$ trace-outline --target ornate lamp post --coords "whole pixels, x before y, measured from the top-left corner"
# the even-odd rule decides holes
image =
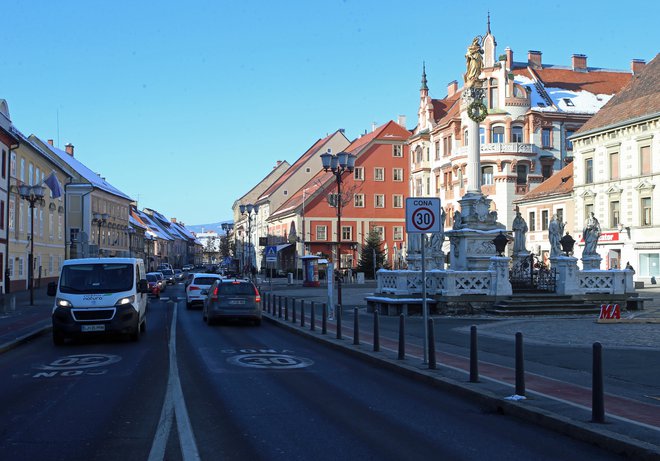
[[[221,226],[224,232],[225,232],[226,246],[227,244],[229,248],[231,248],[229,244],[229,235],[231,231],[232,231],[234,226],[233,223],[222,223]],[[229,249],[228,252],[228,256],[230,255],[231,249]]]
[[[100,240],[101,242],[101,227],[106,224],[109,217],[108,213],[93,213],[93,223],[96,223],[98,227],[97,238],[98,257],[101,257]]]
[[[336,244],[337,250],[337,269],[340,275],[337,282],[338,309],[342,307],[341,276],[341,226],[342,202],[341,191],[342,177],[345,172],[351,173],[354,171],[356,156],[347,152],[341,152],[335,155],[328,152],[320,155],[322,162],[323,168],[326,172],[330,171],[334,174],[337,186],[337,197],[335,206],[337,210],[337,240]]]
[[[44,187],[40,185],[31,186],[23,184],[19,186],[19,194],[21,198],[29,202],[30,212],[31,210],[30,241],[30,249],[28,265],[28,277],[30,293],[30,305],[34,305],[34,208],[37,203],[44,205]]]
[[[252,279],[252,259],[251,228],[252,218],[257,215],[258,211],[258,205],[251,204],[243,204],[239,205],[239,209],[241,214],[245,215],[247,219],[248,229],[248,235],[247,252],[243,252],[247,256],[246,260],[246,264],[244,264],[244,270],[248,265],[249,274]]]

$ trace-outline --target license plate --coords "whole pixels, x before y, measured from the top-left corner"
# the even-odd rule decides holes
[[[92,332],[105,331],[105,325],[101,324],[96,324],[98,325],[82,325],[81,327],[81,331],[84,332]]]
[[[245,300],[240,299],[238,300],[229,300],[228,304],[233,305],[243,305],[245,304]]]

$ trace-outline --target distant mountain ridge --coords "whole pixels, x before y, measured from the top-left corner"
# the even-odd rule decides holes
[[[190,225],[186,225],[186,228],[193,232],[197,233],[213,231],[217,232],[219,234],[224,234],[222,227],[222,223],[231,223],[234,221],[228,220],[225,221],[207,224]]]

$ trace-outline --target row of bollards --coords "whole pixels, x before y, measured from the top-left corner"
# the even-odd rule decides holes
[[[605,423],[603,374],[602,359],[602,345],[596,341],[593,345],[592,382],[592,422],[599,423]],[[515,394],[524,398],[526,392],[525,381],[523,335],[519,331],[515,336]],[[289,298],[267,293],[264,295],[266,312],[289,321]],[[479,383],[479,370],[477,326],[470,326],[469,383]],[[428,319],[427,327],[428,337],[428,369],[437,369],[437,364],[435,342],[435,331],[433,319]],[[397,360],[405,360],[406,356],[405,331],[405,315],[400,313],[399,320],[398,351]],[[380,322],[378,309],[374,309],[373,316],[373,352],[380,352]],[[360,345],[359,311],[356,306],[353,310],[353,345]],[[342,308],[338,305],[335,313],[336,323],[336,339],[342,339]],[[309,331],[316,331],[316,303],[311,300],[309,312]],[[326,303],[321,303],[322,307],[321,316],[321,334],[327,334],[328,309]],[[305,327],[306,317],[305,300],[300,300],[300,326]],[[291,321],[296,324],[297,320],[296,300],[291,298]]]

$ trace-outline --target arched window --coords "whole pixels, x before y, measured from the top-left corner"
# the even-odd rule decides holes
[[[504,126],[495,126],[492,128],[491,137],[491,142],[494,143],[503,143],[504,141]]]
[[[522,126],[512,126],[511,129],[511,137],[510,142],[517,143],[522,143],[523,141],[523,130]]]
[[[493,175],[494,171],[493,166],[486,166],[482,167],[482,185],[492,185],[493,183]]]
[[[489,82],[490,89],[489,102],[489,108],[493,109],[499,107],[499,97],[498,82],[496,78],[491,78]]]

